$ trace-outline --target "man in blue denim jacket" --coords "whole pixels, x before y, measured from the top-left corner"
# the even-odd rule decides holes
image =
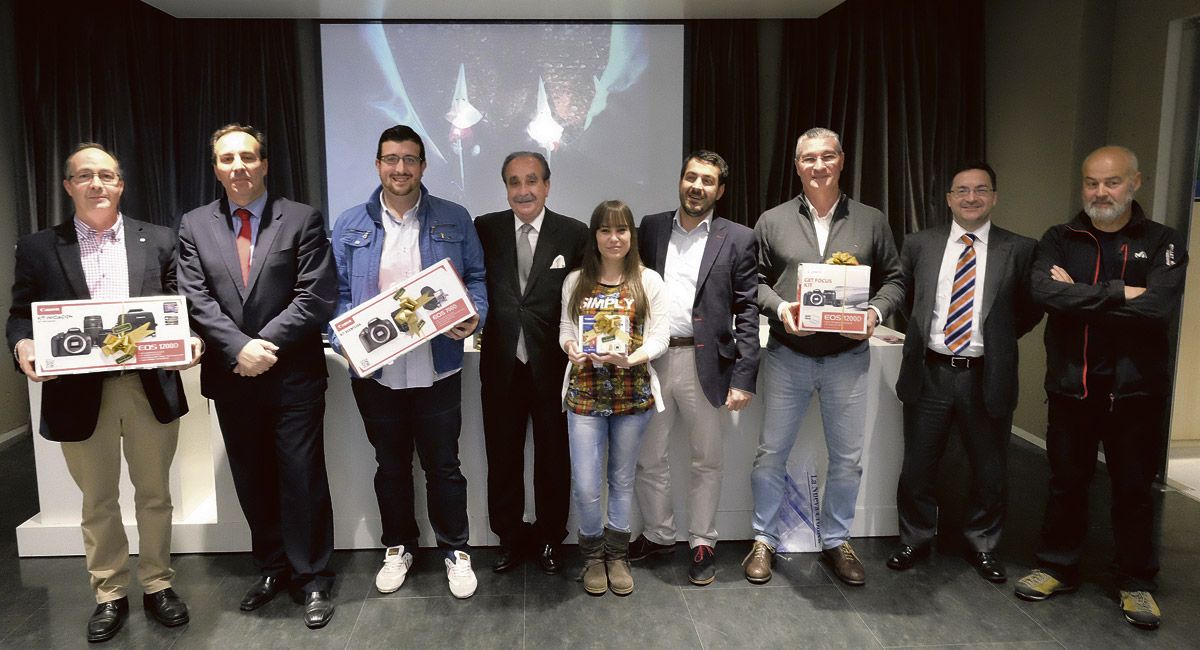
[[[478,314],[394,361],[369,377],[351,379],[352,389],[378,464],[374,484],[380,511],[385,558],[376,578],[376,588],[383,593],[395,592],[403,583],[420,535],[414,514],[412,459],[414,445],[426,476],[427,508],[439,549],[443,550],[450,590],[458,599],[472,596],[477,585],[468,549],[467,491],[458,456],[458,438],[461,425],[461,375],[464,339],[482,325],[488,310],[482,248],[469,214],[462,206],[430,195],[420,181],[426,166],[422,139],[409,126],[397,125],[381,133],[375,162],[382,183],[367,202],[345,211],[335,223],[332,239],[338,274],[339,315],[446,257],[462,278]]]

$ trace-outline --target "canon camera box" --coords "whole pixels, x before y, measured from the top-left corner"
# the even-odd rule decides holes
[[[138,298],[35,302],[32,306],[34,343],[36,360],[35,371],[40,376],[78,374],[128,369],[186,365],[192,362],[189,325],[185,299],[181,296],[137,297]]]
[[[628,316],[601,312],[594,315],[583,315],[579,316],[580,349],[583,354],[627,354],[630,341],[631,325]]]
[[[813,332],[862,333],[867,332],[867,313],[870,294],[870,266],[803,263],[799,265],[798,297],[799,309],[797,324],[800,329]]]
[[[462,281],[449,259],[444,259],[334,319],[331,326],[353,370],[360,376],[366,376],[432,338],[475,316],[477,312]]]

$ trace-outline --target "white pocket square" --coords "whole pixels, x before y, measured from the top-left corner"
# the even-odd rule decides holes
[[[565,258],[561,255],[557,255],[554,259],[551,264],[550,269],[556,269],[565,268]]]

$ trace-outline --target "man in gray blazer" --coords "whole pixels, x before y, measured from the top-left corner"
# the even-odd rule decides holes
[[[902,246],[901,259],[909,319],[897,389],[898,397],[904,404],[904,458],[898,490],[901,547],[886,562],[891,569],[907,570],[928,553],[938,527],[937,504],[934,491],[939,461],[952,430],[961,436],[972,470],[971,498],[962,528],[972,552],[969,560],[983,578],[998,583],[1006,581],[1005,570],[994,554],[1002,530],[1006,497],[1006,452],[1018,390],[1018,339],[1041,321],[1042,311],[1032,301],[1029,284],[1036,241],[992,225],[990,215],[998,200],[995,173],[985,161],[963,164],[954,175],[946,199],[953,216],[953,223],[909,235]]]

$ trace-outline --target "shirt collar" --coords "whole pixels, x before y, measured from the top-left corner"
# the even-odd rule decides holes
[[[702,230],[706,233],[709,232],[713,216],[713,210],[709,210],[699,224],[691,232],[687,231],[682,227],[680,219],[680,209],[677,209],[672,220],[672,231],[684,235],[690,235]]]
[[[536,218],[530,222],[534,232],[540,233],[541,228],[545,215],[545,207],[543,207]],[[525,223],[519,218],[518,218],[514,212],[513,219],[514,217],[514,229],[519,233],[520,229]]]
[[[808,198],[807,195],[801,192],[801,196],[810,214],[815,219],[820,219],[827,220],[832,218],[836,211],[842,199],[841,196],[833,203],[827,215],[820,215],[816,209]]]
[[[385,194],[382,190],[379,195],[379,200],[383,215],[391,219],[394,224],[403,224],[407,222],[407,216],[415,215],[420,206],[423,194],[419,187],[417,202],[408,210],[398,218],[394,216],[391,210],[387,205],[384,199]]]
[[[991,223],[990,219],[974,231],[970,232],[975,236],[977,242],[981,242],[986,246],[988,242],[988,237],[990,233]],[[959,241],[964,234],[969,233],[957,223],[952,220],[949,241]]]
[[[74,215],[74,220],[76,232],[79,239],[84,239],[85,237],[90,240],[100,237],[108,237],[117,243],[123,240],[123,214],[118,212],[117,218],[112,227],[102,231],[97,231],[78,217],[78,215]]]
[[[263,192],[259,197],[252,201],[248,205],[242,206],[238,205],[230,199],[228,202],[231,216],[239,208],[248,210],[251,214],[252,218],[261,218],[264,212],[268,198],[268,192]]]

